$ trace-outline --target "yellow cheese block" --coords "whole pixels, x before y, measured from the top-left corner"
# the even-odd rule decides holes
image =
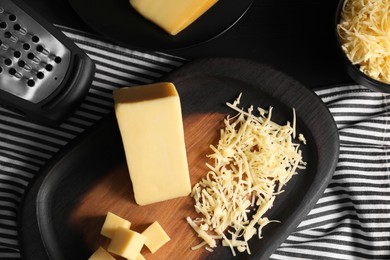
[[[90,260],[115,260],[115,258],[109,254],[106,250],[101,247],[100,247],[87,259]]]
[[[152,253],[154,253],[161,247],[170,240],[170,238],[166,233],[159,223],[156,220],[155,222],[142,232],[142,233],[146,238],[145,244],[149,249]]]
[[[130,4],[143,16],[147,19],[153,22],[172,35],[175,35],[187,27],[196,20],[215,4],[219,0],[130,0]]]
[[[140,205],[145,205],[157,202],[189,195],[191,191],[191,187],[185,145],[180,100],[175,87],[172,83],[158,83],[148,85],[122,88],[114,91],[115,111],[123,143],[130,176],[133,186],[136,203]]]
[[[146,238],[141,234],[123,227],[119,227],[116,231],[109,245],[107,250],[110,252],[128,259],[131,260],[136,260],[139,256],[141,250],[145,242]]]
[[[129,229],[131,225],[131,224],[129,221],[122,218],[110,212],[108,212],[106,216],[105,221],[102,227],[101,231],[101,235],[106,236],[104,237],[112,238],[115,232],[118,227],[123,227]]]

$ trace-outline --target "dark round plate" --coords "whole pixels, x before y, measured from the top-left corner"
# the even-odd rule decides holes
[[[269,219],[279,220],[280,223],[267,226],[263,231],[263,238],[259,240],[255,238],[250,241],[252,255],[240,254],[238,259],[267,259],[297,226],[309,212],[323,193],[334,173],[339,153],[338,132],[332,116],[321,100],[310,90],[286,75],[267,66],[240,59],[207,59],[188,64],[164,79],[175,83],[181,99],[187,152],[192,182],[197,178],[204,175],[205,151],[209,151],[210,137],[218,135],[218,127],[220,120],[228,114],[235,114],[225,105],[225,101],[232,101],[242,92],[242,106],[247,108],[250,104],[264,108],[273,107],[273,120],[279,123],[285,123],[292,120],[292,108],[296,108],[297,120],[297,132],[304,134],[308,144],[301,146],[307,168],[291,179],[282,194],[278,195],[273,206],[266,214]],[[129,194],[132,194],[127,168],[123,167],[125,159],[114,115],[110,115],[60,156],[40,174],[27,192],[23,202],[19,225],[21,252],[25,259],[87,259],[98,245],[99,234],[105,211],[121,212],[121,216],[130,220],[136,227],[137,223],[146,224],[157,219],[171,236],[172,240],[165,246],[162,254],[146,255],[146,259],[201,259],[205,258],[192,255],[200,251],[193,251],[189,248],[199,242],[196,236],[185,221],[185,217],[194,212],[192,199],[190,197],[142,207],[137,206]],[[207,259],[233,259],[229,248],[218,247],[213,253],[206,255]]]
[[[251,5],[254,0],[223,0],[219,1],[196,21],[176,36],[171,36],[156,25],[142,17],[137,11],[132,8],[128,0],[69,0],[70,4],[79,16],[92,28],[99,33],[115,41],[130,47],[135,47],[145,49],[161,50],[178,49],[195,45],[212,39],[220,35],[236,23],[245,13]]]

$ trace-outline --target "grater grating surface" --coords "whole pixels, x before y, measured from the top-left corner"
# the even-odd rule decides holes
[[[0,4],[0,53],[1,57],[0,64],[0,89],[4,90],[30,102],[37,103],[43,100],[52,94],[60,83],[64,80],[70,61],[70,51],[58,40],[36,21],[9,0],[2,0]]]
[[[87,94],[92,82],[96,66],[89,56],[52,24],[46,20],[21,0],[0,0],[0,107],[14,112],[28,120],[54,126],[62,122],[81,102]]]

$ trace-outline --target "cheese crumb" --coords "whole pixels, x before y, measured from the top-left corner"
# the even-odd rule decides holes
[[[210,145],[212,152],[208,157],[213,161],[206,164],[209,170],[205,177],[193,187],[191,195],[195,202],[195,211],[203,216],[194,220],[187,216],[187,221],[204,242],[192,248],[194,249],[206,246],[213,248],[217,246],[216,240],[222,240],[222,245],[230,247],[232,254],[236,256],[236,251],[251,253],[247,241],[257,234],[260,239],[262,228],[273,221],[268,220],[264,215],[272,206],[277,194],[283,192],[283,188],[290,179],[296,174],[298,169],[304,169],[306,164],[303,160],[299,144],[292,141],[295,134],[295,109],[292,127],[288,121],[286,125],[279,125],[271,120],[273,107],[266,110],[257,107],[258,117],[253,112],[253,105],[246,110],[239,108],[241,94],[232,104],[227,102],[227,106],[239,113],[234,116],[227,116],[224,121],[225,127],[220,132],[220,139],[217,146]]]

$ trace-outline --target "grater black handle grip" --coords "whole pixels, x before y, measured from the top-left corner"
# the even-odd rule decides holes
[[[7,109],[25,117],[31,121],[51,126],[57,126],[71,114],[84,99],[80,97],[85,97],[88,92],[94,75],[95,65],[91,59],[86,59],[75,54],[73,64],[69,73],[68,81],[64,81],[58,91],[51,96],[49,100],[45,100],[41,102],[43,104],[35,104],[22,99],[1,90],[0,91],[0,95],[2,98],[1,106]]]
[[[91,59],[86,59],[75,54],[73,64],[70,71],[70,75],[67,81],[64,82],[62,87],[58,88],[58,93],[54,93],[50,101],[45,103],[41,108],[47,115],[47,117],[50,121],[46,122],[49,123],[52,121],[58,124],[68,116],[83,101],[81,97],[85,97],[88,92],[91,83],[93,78],[95,69],[95,65]],[[32,119],[39,120],[38,118],[34,118],[33,114],[29,115]]]

